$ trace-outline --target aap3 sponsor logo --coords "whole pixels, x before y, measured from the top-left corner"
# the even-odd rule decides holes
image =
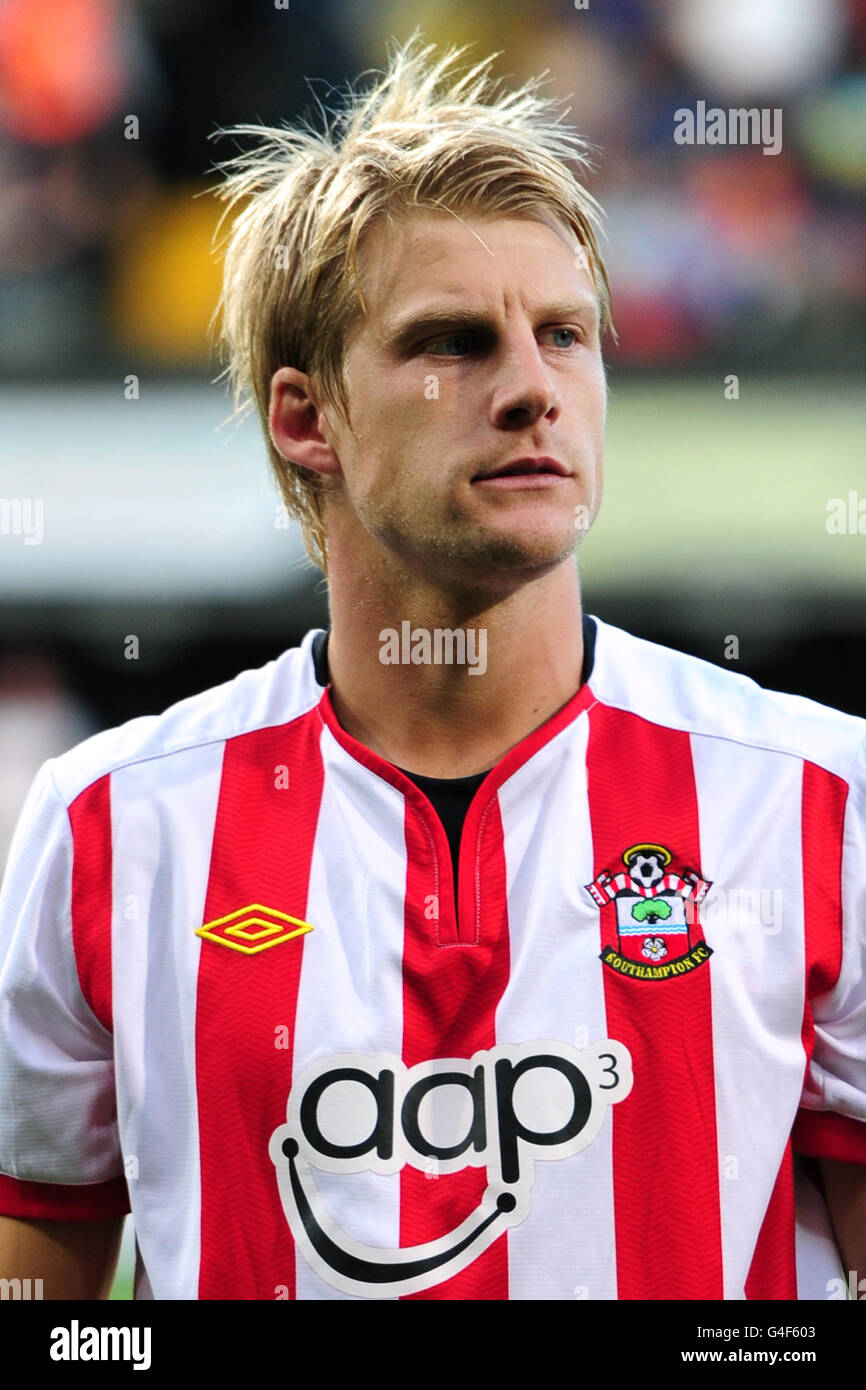
[[[368,1298],[392,1299],[432,1287],[465,1269],[506,1230],[527,1219],[537,1161],[565,1159],[585,1149],[599,1133],[609,1105],[625,1098],[633,1086],[630,1055],[622,1044],[604,1038],[580,1050],[558,1042],[499,1045],[465,1058],[435,1059],[409,1068],[395,1055],[332,1054],[300,1075],[288,1099],[287,1122],[273,1133],[269,1146],[285,1215],[299,1249],[317,1274],[340,1291]],[[424,1244],[391,1249],[365,1244],[353,1238],[331,1218],[316,1187],[314,1172],[396,1174],[406,1165],[425,1173],[449,1174],[467,1167],[485,1167],[488,1183],[479,1205],[445,1236]]]

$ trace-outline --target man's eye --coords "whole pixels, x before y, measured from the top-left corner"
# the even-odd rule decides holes
[[[453,332],[425,345],[424,351],[432,355],[449,356],[461,356],[472,351],[476,344],[477,334],[470,330]],[[555,346],[565,349],[573,347],[580,338],[579,330],[568,327],[556,327],[544,331],[553,335],[565,335],[566,341],[556,341]]]
[[[461,331],[443,337],[428,344],[425,350],[435,355],[458,356],[468,350],[472,340],[472,336],[469,332]],[[453,344],[457,344],[457,351],[453,350]]]
[[[562,341],[556,344],[560,347],[571,347],[578,338],[577,330],[563,327],[550,330],[554,335],[568,335],[572,341],[564,343]]]

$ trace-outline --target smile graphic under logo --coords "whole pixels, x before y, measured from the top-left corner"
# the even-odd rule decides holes
[[[608,1105],[625,1098],[633,1085],[629,1054],[622,1044],[601,1039],[582,1050],[551,1042],[498,1046],[469,1058],[436,1059],[408,1069],[398,1057],[340,1054],[321,1061],[298,1078],[289,1098],[286,1123],[272,1134],[268,1151],[275,1166],[283,1208],[296,1243],[315,1272],[337,1289],[356,1296],[392,1299],[429,1288],[466,1268],[506,1230],[522,1222],[530,1212],[535,1161],[569,1158],[591,1143],[602,1125]],[[440,1239],[409,1247],[386,1248],[357,1241],[329,1215],[312,1172],[396,1174],[407,1164],[434,1177],[468,1167],[486,1167],[489,1182],[479,1205]]]

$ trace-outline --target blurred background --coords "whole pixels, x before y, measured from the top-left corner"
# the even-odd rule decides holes
[[[866,0],[479,0],[285,0],[0,0],[0,869],[23,796],[39,764],[94,731],[149,712],[268,660],[328,619],[324,584],[283,517],[256,421],[234,425],[208,335],[221,275],[211,242],[219,212],[212,166],[237,148],[212,132],[233,122],[289,122],[339,98],[332,89],[386,64],[386,43],[420,28],[428,42],[476,44],[469,57],[501,51],[495,70],[516,83],[547,68],[549,94],[569,99],[572,120],[597,149],[591,188],[609,214],[605,246],[620,344],[606,344],[611,386],[605,506],[580,555],[585,608],[609,621],[790,691],[866,716],[866,425],[862,373],[866,335]],[[782,149],[675,142],[676,112],[698,106],[781,111]],[[126,1264],[117,1291],[129,1297]]]

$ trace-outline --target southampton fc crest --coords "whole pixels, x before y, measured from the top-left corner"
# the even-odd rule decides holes
[[[593,882],[585,886],[597,904],[603,909],[602,918],[608,925],[607,941],[600,958],[610,969],[633,978],[663,980],[690,972],[705,962],[713,952],[702,939],[696,909],[712,885],[688,867],[675,865],[670,850],[659,844],[638,844],[626,849],[622,856],[625,872],[614,867],[600,873]],[[615,929],[616,946],[611,945]]]

